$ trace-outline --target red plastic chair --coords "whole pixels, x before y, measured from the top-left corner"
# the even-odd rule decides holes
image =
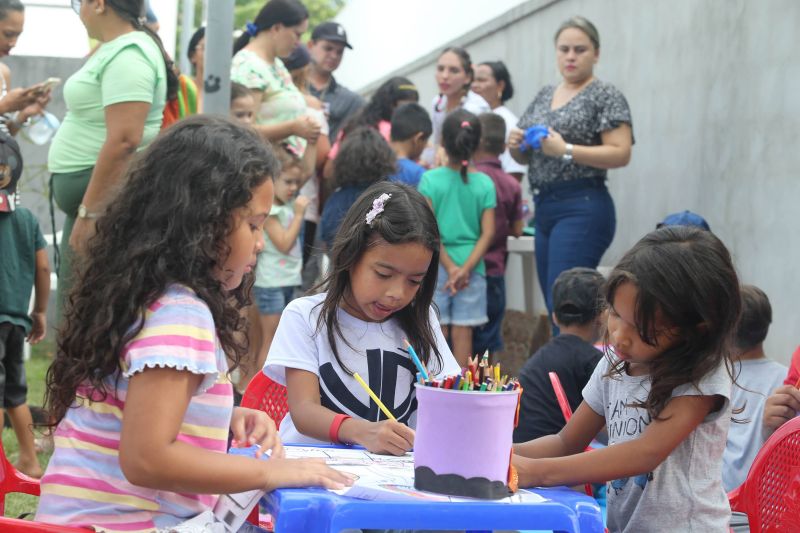
[[[796,417],[783,425],[767,440],[757,455],[743,484],[728,494],[732,510],[748,515],[749,527],[752,533],[795,532],[800,531],[800,417]]]
[[[242,398],[241,405],[243,407],[264,411],[275,423],[279,429],[282,420],[288,411],[288,403],[286,387],[273,381],[262,372],[258,372],[250,381]],[[268,530],[272,530],[272,522],[259,523],[259,509],[257,505],[248,517],[248,522],[258,525]]]
[[[30,477],[18,471],[8,460],[0,440],[0,517],[4,512],[5,498],[8,493],[20,493],[39,496],[40,492],[39,480]]]
[[[264,411],[275,423],[279,427],[282,420],[288,411],[288,403],[286,387],[273,381],[262,372],[258,372],[251,380],[242,398],[241,406],[257,410]]]
[[[549,372],[548,375],[558,403],[566,422],[568,422],[572,415],[572,410],[558,376],[556,372]],[[586,494],[592,496],[593,494],[591,483],[587,483],[584,487]],[[585,451],[591,451],[592,447],[587,447]]]
[[[45,523],[4,517],[0,516],[0,531],[18,533],[86,533],[94,530]]]
[[[6,494],[12,493],[21,493],[36,496],[40,496],[40,485],[39,480],[30,477],[18,471],[7,459],[0,440],[0,531],[10,531],[23,533],[32,532],[46,533],[79,532],[86,533],[87,529],[56,525],[19,519],[3,517]]]

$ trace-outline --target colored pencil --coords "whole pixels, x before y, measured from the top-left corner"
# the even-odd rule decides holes
[[[381,401],[378,397],[361,377],[358,373],[354,373],[354,377],[357,381],[364,389],[387,417],[392,420],[397,420],[393,415],[388,409]]]
[[[404,343],[412,360],[417,367],[419,371],[422,375],[425,381],[429,381],[429,376],[424,366],[420,360],[414,349],[406,339],[404,339]]]

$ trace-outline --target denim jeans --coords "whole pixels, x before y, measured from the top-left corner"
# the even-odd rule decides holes
[[[560,182],[534,190],[535,218],[535,252],[537,272],[541,289],[546,301],[548,312],[552,316],[552,286],[560,273],[574,267],[596,268],[603,254],[612,242],[616,227],[615,208],[611,197],[603,181],[592,179],[581,179],[572,181]]]
[[[487,301],[487,312],[488,322],[484,325],[473,328],[473,352],[482,354],[486,349],[493,353],[503,349],[502,334],[502,323],[506,306],[505,285],[505,281],[504,276],[487,276],[486,277]]]

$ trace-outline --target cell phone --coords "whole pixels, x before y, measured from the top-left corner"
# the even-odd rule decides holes
[[[61,83],[61,78],[55,77],[51,77],[46,80],[38,85],[37,92],[42,93],[46,92],[52,89]]]

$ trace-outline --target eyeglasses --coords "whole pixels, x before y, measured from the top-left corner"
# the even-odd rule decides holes
[[[72,8],[76,14],[80,15],[80,11],[82,0],[72,0],[71,2]]]

